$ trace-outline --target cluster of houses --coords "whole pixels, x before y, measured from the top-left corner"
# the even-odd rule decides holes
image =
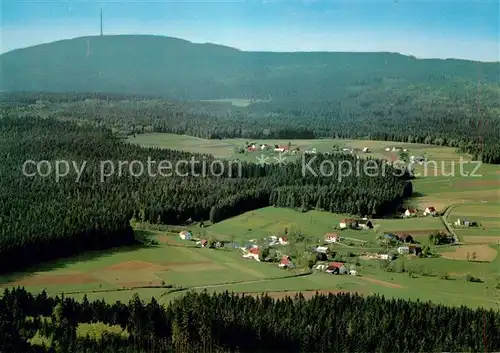
[[[243,253],[242,257],[248,259],[252,259],[260,262],[260,247],[256,244],[249,244],[239,248]],[[278,237],[276,236],[271,236],[264,239],[265,245],[270,247],[278,245],[289,245],[289,240],[286,234]],[[250,241],[254,242],[257,240],[253,239]]]
[[[393,147],[388,146],[383,149],[387,152],[397,152],[401,151],[406,152],[409,150],[405,148]]]
[[[398,235],[390,233],[386,233],[383,237],[388,240],[400,243],[404,243],[404,245],[399,246],[397,249],[397,253],[402,254],[411,254],[418,255],[423,251],[420,245],[416,244],[414,239],[410,234],[406,234]]]
[[[453,225],[456,227],[474,227],[478,226],[477,222],[468,220],[469,219],[463,219],[457,218]]]
[[[317,264],[315,268],[315,270],[325,272],[330,274],[339,275],[347,274],[355,276],[357,275],[357,271],[354,269],[348,269],[344,263],[340,262],[329,262],[331,263],[323,264]]]
[[[415,217],[419,215],[418,210],[414,208],[408,208],[403,214],[403,216],[404,218]],[[434,206],[429,206],[425,208],[425,209],[422,213],[423,216],[436,216],[437,214],[437,212]]]
[[[209,247],[210,246],[213,248],[219,248],[224,247],[224,242],[218,241],[213,242],[210,245],[207,239],[195,239],[192,234],[191,232],[184,230],[180,232],[179,233],[179,237],[181,240],[192,241],[196,241],[197,245],[198,245],[203,248]]]
[[[345,229],[349,228],[354,229],[365,229],[363,230],[372,229],[373,227],[373,221],[369,219],[365,218],[361,219],[344,219],[340,221],[339,226],[340,229]]]
[[[278,145],[276,144],[273,146],[267,144],[263,144],[259,145],[254,143],[249,143],[246,148],[248,152],[263,151],[268,151],[272,150],[275,152],[282,153],[290,150],[288,145]]]
[[[271,236],[264,240],[267,240],[269,246],[282,245],[288,245],[289,243],[288,237],[285,235],[283,236],[278,237],[276,236]]]
[[[361,150],[356,148],[345,147],[341,149],[344,152],[352,153],[361,151]],[[371,153],[371,151],[368,147],[364,147],[362,150],[362,152],[365,153]]]
[[[416,156],[410,156],[410,162],[413,164],[417,163],[423,165],[425,163],[425,159],[424,157]]]
[[[317,153],[317,149],[316,148],[312,148],[312,149],[305,150],[304,153],[307,154],[315,154]]]

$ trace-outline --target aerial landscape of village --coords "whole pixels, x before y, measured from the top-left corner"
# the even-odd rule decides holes
[[[370,20],[379,7],[321,2],[197,3],[156,2],[140,8],[136,3],[69,2],[58,7],[50,3],[28,5],[6,1],[0,78],[0,352],[494,352],[500,350],[500,68],[498,38],[498,3],[403,4],[380,1],[379,6],[397,29],[398,17],[414,18],[423,34],[438,22],[423,20],[423,7],[451,14],[439,26],[454,18],[469,22],[483,42],[476,51],[463,48],[458,39],[423,46],[415,36],[413,52],[373,23],[386,46],[372,47],[367,31],[363,42],[317,39],[336,31],[329,23],[334,20],[356,32],[342,17]],[[174,8],[180,19],[168,30],[192,41],[146,27],[138,31],[128,17],[174,21]],[[267,28],[257,38],[253,31],[240,33],[241,48],[214,28],[241,30],[252,21],[251,29]],[[276,33],[292,21],[304,36],[289,42]],[[220,40],[198,39],[205,33],[219,33]],[[193,26],[204,17],[224,21]],[[80,23],[87,33],[66,25]],[[456,27],[449,22],[449,33],[455,35]],[[40,28],[39,37],[29,35]]]

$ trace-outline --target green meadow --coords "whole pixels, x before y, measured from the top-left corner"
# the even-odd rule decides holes
[[[303,269],[291,270],[280,270],[275,263],[264,263],[242,258],[240,250],[230,248],[212,249],[200,248],[193,242],[180,240],[175,231],[141,230],[146,236],[157,241],[157,245],[129,247],[90,253],[37,266],[23,272],[0,277],[0,286],[8,287],[21,285],[34,292],[44,290],[53,295],[62,293],[80,299],[86,294],[90,300],[97,299],[128,301],[136,292],[145,300],[153,296],[162,303],[166,303],[189,290],[228,291],[257,294],[264,292],[277,296],[300,291],[307,293],[318,291],[354,291],[364,295],[377,294],[454,305],[480,306],[498,309],[500,305],[500,259],[497,255],[500,237],[500,221],[499,166],[481,164],[475,173],[481,176],[468,176],[477,166],[473,163],[462,163],[463,176],[459,174],[460,160],[467,161],[470,157],[459,154],[452,148],[427,145],[364,140],[266,140],[246,141],[242,139],[207,140],[193,137],[170,134],[144,134],[128,139],[130,143],[151,147],[175,149],[212,154],[216,157],[254,161],[262,152],[236,153],[247,142],[272,144],[291,144],[292,149],[306,150],[315,148],[319,152],[330,152],[334,146],[359,150],[365,147],[371,148],[370,156],[392,160],[397,159],[398,152],[385,152],[385,147],[407,148],[409,155],[427,156],[429,160],[437,161],[437,166],[417,166],[414,170],[422,175],[413,180],[414,196],[405,203],[422,211],[429,206],[435,206],[439,212],[447,211],[446,217],[421,217],[406,219],[374,219],[374,230],[338,230],[339,221],[352,215],[343,215],[314,210],[307,212],[271,207],[251,211],[204,228],[195,226],[187,227],[198,238],[212,238],[242,244],[272,236],[281,236],[285,232],[304,235],[299,243],[276,247],[282,253],[300,253],[323,243],[325,234],[335,232],[341,235],[342,243],[333,245],[334,252],[345,255],[345,262],[357,268],[358,276],[335,276],[322,273],[313,273],[301,276]],[[390,272],[383,261],[365,259],[364,255],[388,250],[378,244],[377,236],[386,232],[409,233],[424,245],[429,245],[427,239],[431,232],[446,229],[445,222],[452,224],[458,218],[467,218],[480,224],[476,228],[453,228],[460,240],[461,246],[442,246],[431,249],[437,256],[430,258],[402,257],[392,262]],[[466,275],[480,278],[480,283],[466,281]],[[277,155],[273,152],[265,152],[270,158]],[[299,157],[288,154],[290,159]]]

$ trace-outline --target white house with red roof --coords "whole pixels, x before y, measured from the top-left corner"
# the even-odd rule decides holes
[[[343,263],[337,262],[333,262],[329,264],[325,272],[335,274],[344,274],[347,272],[347,268],[345,267]]]
[[[252,247],[245,252],[242,257],[245,258],[253,259],[260,262],[259,255],[260,253],[260,249],[257,247]]]
[[[328,243],[335,243],[340,242],[340,235],[337,233],[326,233],[325,236],[324,241]]]
[[[436,215],[436,211],[435,207],[431,206],[430,206],[426,208],[423,213],[426,217],[428,215],[434,216]]]
[[[275,145],[274,151],[277,152],[284,152],[289,150],[289,147],[285,145],[279,145],[281,146]]]
[[[278,266],[280,268],[291,268],[295,267],[295,266],[291,260],[291,258],[290,257],[285,255],[286,256],[283,256]]]

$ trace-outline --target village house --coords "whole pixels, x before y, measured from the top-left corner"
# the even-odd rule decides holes
[[[477,226],[477,222],[473,221],[469,221],[468,219],[461,220],[459,217],[455,223],[454,221],[454,226],[460,227],[459,226],[473,227]]]
[[[342,219],[344,220],[340,221],[339,226],[341,229],[345,229],[351,227],[352,224],[356,229],[358,227],[358,223],[356,220],[352,219]]]
[[[279,152],[281,153],[289,150],[288,146],[284,145],[280,146],[276,145],[274,146],[274,150],[275,152]]]
[[[253,259],[260,262],[259,256],[260,252],[260,249],[257,247],[252,247],[246,251],[243,255],[242,257],[245,258]]]
[[[384,238],[391,241],[399,241],[400,239],[397,235],[390,233],[386,233],[385,235],[384,233]]]
[[[357,221],[358,225],[359,228],[367,230],[368,229],[372,229],[373,227],[373,222],[371,220],[367,219],[365,219]]]
[[[326,254],[330,251],[329,250],[328,247],[323,246],[319,246],[315,248],[314,247],[313,252],[321,253]]]
[[[327,243],[335,243],[340,242],[340,235],[336,233],[326,233],[325,236],[324,241]]]
[[[407,243],[414,243],[414,241],[413,237],[409,234],[403,234],[399,236],[399,238],[402,242]]]
[[[425,160],[423,157],[419,156],[412,156],[411,155],[410,160],[412,163],[416,163],[423,164]]]
[[[393,253],[379,253],[378,255],[377,253],[377,258],[383,260],[387,260],[391,261],[395,259],[396,257],[397,256]]]
[[[325,264],[319,264],[314,268],[318,271],[325,271],[327,267],[327,265]]]
[[[365,147],[364,149],[363,147],[363,152],[366,153],[370,153],[371,152],[369,148]]]
[[[183,240],[191,240],[192,238],[192,234],[188,231],[182,231],[179,233],[179,237]]]
[[[278,245],[279,243],[278,237],[276,236],[271,236],[264,240],[267,240],[269,246]]]
[[[295,266],[291,260],[291,258],[290,257],[285,255],[286,256],[283,256],[278,266],[280,268],[288,269],[292,268],[296,267]]]
[[[350,270],[349,273],[349,275],[356,276],[357,276],[357,271],[355,270]]]
[[[261,150],[265,150],[268,149],[269,146],[266,144],[261,144],[260,147]]]
[[[416,209],[410,208],[409,208],[405,211],[404,216],[405,217],[412,217],[417,216],[418,213]]]
[[[325,272],[333,274],[344,274],[348,271],[347,270],[343,263],[337,262],[333,262],[329,264]]]
[[[202,247],[207,247],[208,243],[207,239],[202,239],[196,243]]]
[[[391,147],[386,147],[385,150],[387,152],[391,151]]]
[[[284,245],[288,245],[289,243],[288,237],[286,236],[281,236],[283,237],[279,237],[278,242],[279,240],[279,244]]]
[[[413,244],[408,246],[409,248],[409,253],[417,256],[421,254],[422,253],[422,249],[421,246]]]
[[[409,250],[410,250],[409,246],[399,246],[397,250],[399,254],[409,254]]]
[[[425,217],[426,216],[429,215],[434,216],[436,215],[436,211],[435,207],[431,206],[430,206],[426,208],[423,213]]]

